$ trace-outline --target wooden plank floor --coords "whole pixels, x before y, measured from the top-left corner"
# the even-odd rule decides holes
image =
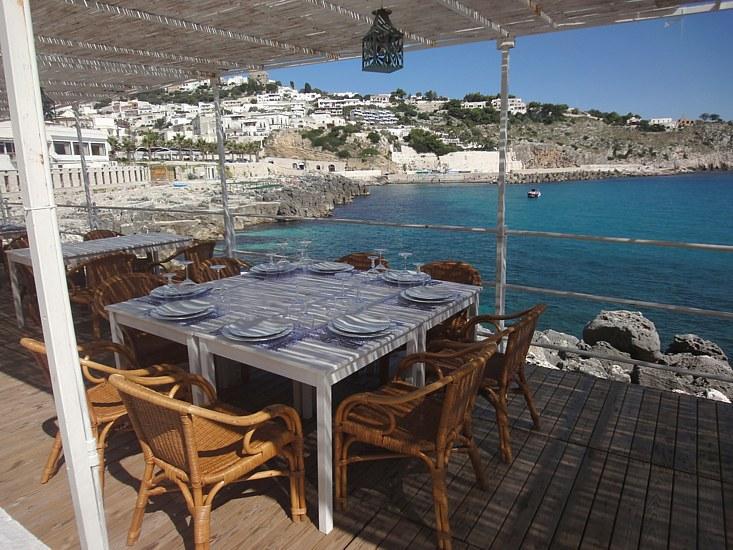
[[[463,454],[452,457],[449,480],[450,509],[455,548],[733,548],[733,406],[564,372],[534,368],[529,374],[543,422],[541,431],[532,431],[530,415],[520,395],[510,397],[514,462],[505,465],[498,455],[497,433],[492,409],[479,399],[475,428],[489,482],[487,491],[477,488],[470,463]],[[326,537],[315,528],[315,457],[313,425],[309,425],[307,446],[309,523],[292,524],[288,517],[287,485],[280,481],[264,480],[223,490],[214,505],[212,528],[214,548],[303,548],[307,549],[430,548],[435,546],[430,482],[420,463],[407,461],[364,463],[350,468],[349,511],[336,514],[334,531]],[[60,471],[45,487],[37,483],[55,432],[53,404],[34,365],[19,347],[12,307],[0,307],[0,414],[3,418],[0,451],[0,506],[52,549],[78,547],[65,470]],[[106,479],[105,505],[111,548],[123,548],[143,463],[132,433],[117,433],[111,438]],[[148,508],[136,549],[190,547],[189,518],[178,494],[156,497]],[[252,409],[269,402],[290,400],[290,384],[274,376],[254,372],[252,382],[232,395]],[[370,376],[358,375],[337,387],[336,395],[344,395],[372,382]],[[10,304],[6,282],[0,290],[0,303]]]

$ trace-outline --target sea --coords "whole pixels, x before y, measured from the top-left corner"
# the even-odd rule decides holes
[[[508,228],[589,235],[733,245],[733,172],[713,172],[657,177],[642,177],[527,185],[508,185],[506,193],[506,221]],[[507,283],[733,312],[733,253],[545,238],[512,236],[508,240]],[[411,252],[407,266],[414,270],[414,263],[445,259],[462,260],[477,266],[485,282],[495,280],[495,238],[493,234],[333,223],[326,220],[259,225],[238,234],[237,245],[240,250],[269,251],[275,243],[287,242],[290,253],[296,253],[301,241],[310,240],[309,257],[334,259],[351,252],[384,248],[392,267],[404,267],[399,252]],[[469,227],[494,227],[496,219],[497,185],[482,184],[401,184],[370,187],[370,195],[336,208],[332,217],[389,222],[457,225]],[[603,309],[628,309],[641,312],[655,323],[664,350],[675,334],[694,333],[719,344],[729,356],[733,355],[733,320],[533,293],[508,291],[507,311],[520,310],[542,301],[550,306],[541,319],[540,329],[550,328],[580,337],[584,326]],[[494,311],[494,287],[486,284],[481,297],[481,313]],[[528,199],[526,191],[535,187],[543,193],[540,199]]]

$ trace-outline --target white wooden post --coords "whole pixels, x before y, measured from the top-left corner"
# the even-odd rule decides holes
[[[87,167],[82,136],[80,117],[78,106],[78,103],[75,103],[72,108],[74,114],[78,146],[79,146],[81,166],[81,173],[85,194],[87,211],[88,223],[90,229],[96,229],[96,225],[90,186],[89,175]]]
[[[233,257],[233,252],[235,248],[235,233],[232,219],[228,203],[228,192],[226,180],[225,151],[225,139],[221,117],[221,112],[219,88],[219,78],[218,76],[210,80],[214,98],[215,116],[219,169],[224,217],[224,237],[226,256]]]
[[[92,433],[78,356],[59,237],[51,177],[30,11],[29,0],[0,1],[0,42],[2,49],[4,72],[21,183],[21,188],[44,338],[48,352],[51,380],[81,548],[104,549],[108,547],[105,519],[99,481],[99,465],[95,438]]]
[[[508,129],[508,84],[509,62],[509,51],[515,44],[514,39],[503,39],[497,42],[497,48],[502,52],[500,102],[500,122],[499,165],[496,230],[496,258],[495,315],[505,315],[507,237],[506,232],[505,209],[505,198],[507,163]]]

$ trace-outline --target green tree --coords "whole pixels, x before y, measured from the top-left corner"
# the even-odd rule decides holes
[[[311,83],[306,82],[304,85],[304,87],[302,90],[303,93],[310,93],[312,92],[312,88],[310,84]]]
[[[372,131],[368,133],[367,138],[371,143],[376,144],[380,142],[381,137],[377,132],[373,131]]]
[[[117,153],[121,148],[121,144],[119,139],[114,136],[108,136],[107,141],[110,147],[110,151],[113,157],[115,157]]]
[[[337,151],[337,157],[340,158],[345,159],[350,158],[351,155],[350,155],[349,151],[345,149],[342,149]]]
[[[433,153],[440,156],[458,150],[453,146],[446,144],[433,133],[422,129],[414,129],[405,137],[405,141],[418,153]]]
[[[132,138],[128,137],[124,137],[121,143],[122,150],[124,150],[126,154],[128,162],[131,161],[131,155],[135,152],[136,148],[135,142]]]
[[[719,114],[713,113],[711,114],[710,115],[710,121],[715,122],[720,122],[721,120],[721,118]]]
[[[151,130],[147,130],[142,136],[141,141],[142,146],[146,148],[148,152],[148,161],[152,160],[152,149],[157,146],[160,142],[161,137],[159,133]]]
[[[272,83],[268,82],[265,86],[265,91],[268,93],[277,93],[278,91],[278,84],[276,83]]]
[[[707,122],[710,118],[710,114],[706,113],[702,113],[699,118],[704,121]]]
[[[186,143],[186,139],[184,135],[180,133],[176,133],[173,137],[171,141],[172,146],[177,149],[179,161],[183,160],[182,150],[185,148]]]
[[[290,89],[291,87],[294,91],[296,88],[295,83],[292,79],[289,84],[290,84]]]
[[[429,90],[425,92],[424,96],[426,100],[430,101],[434,101],[438,98],[438,94],[433,90]]]
[[[398,100],[398,101],[402,100],[406,97],[407,93],[402,88],[398,88],[392,92],[391,95],[390,99],[393,100]]]

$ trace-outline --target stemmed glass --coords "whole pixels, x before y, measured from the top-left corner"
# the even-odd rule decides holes
[[[383,248],[375,248],[375,252],[378,254],[379,258],[379,262],[375,269],[379,270],[381,272],[386,271],[387,269],[383,262],[383,258],[385,253],[387,250]]]
[[[410,256],[412,256],[412,252],[399,252],[398,254],[403,260],[403,269],[406,273],[407,271],[407,261]]]
[[[218,312],[223,315],[225,312],[226,301],[225,298],[224,288],[217,284],[212,291]],[[208,267],[216,273],[216,280],[219,281],[221,280],[221,275],[222,271],[227,266],[220,264],[215,264]]]
[[[169,294],[173,294],[175,290],[176,289],[174,284],[173,283],[173,278],[175,277],[175,273],[171,272],[167,272],[162,274],[167,280],[166,289]]]
[[[186,276],[184,280],[181,284],[184,285],[191,285],[195,284],[193,280],[190,279],[189,272],[189,266],[195,263],[193,262],[195,261],[185,259],[180,261],[185,267],[185,270]]]
[[[370,277],[375,277],[379,275],[379,272],[375,264],[376,260],[380,257],[376,255],[369,255],[368,258],[371,262],[371,266],[367,273]]]
[[[286,252],[289,245],[288,241],[284,241],[279,243],[275,246],[279,249],[281,259],[278,263],[282,262],[286,262],[287,264],[287,259]]]
[[[421,283],[423,287],[426,284],[428,277],[425,276],[421,270],[424,263],[422,262],[418,262],[414,263],[417,276],[421,278]]]

